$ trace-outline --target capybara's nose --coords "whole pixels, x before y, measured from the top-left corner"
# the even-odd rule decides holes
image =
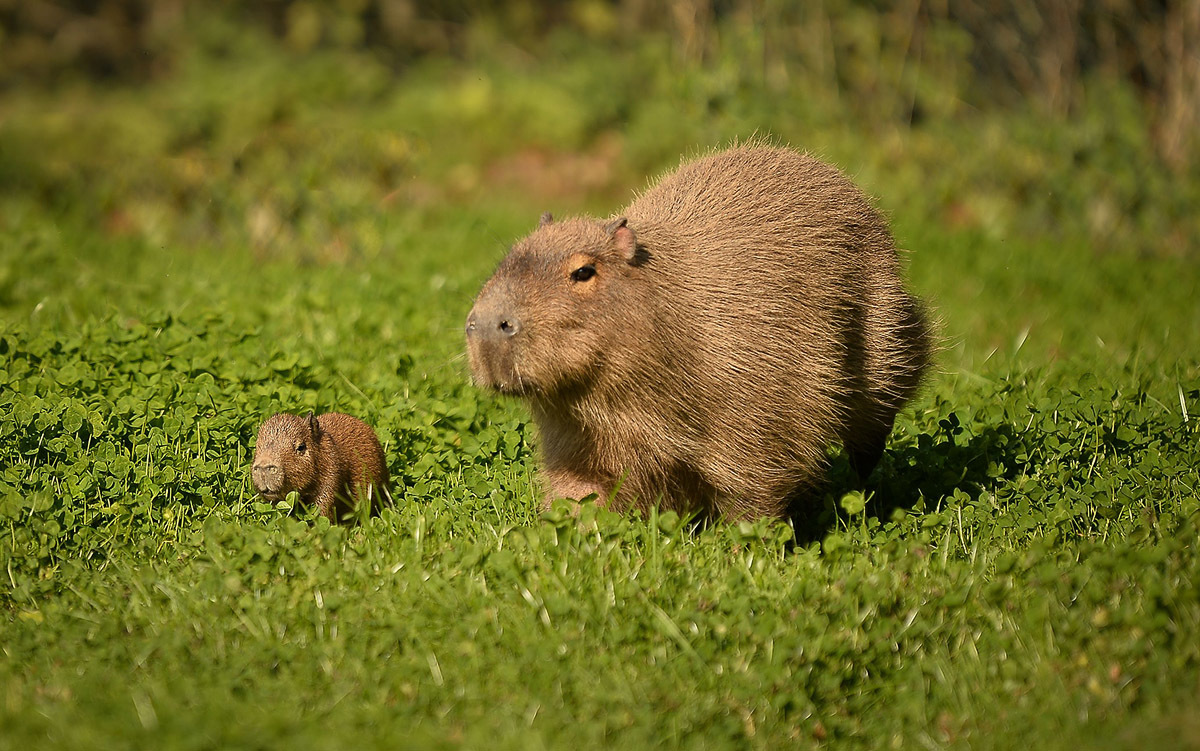
[[[268,492],[273,492],[279,490],[282,485],[283,475],[281,468],[275,465],[254,465],[252,468],[252,481],[255,488],[259,493]]]
[[[497,323],[496,327],[502,336],[510,337],[518,333],[520,326],[519,320],[514,316],[505,316]]]
[[[468,337],[479,337],[483,339],[504,339],[509,338],[517,334],[522,326],[516,315],[502,313],[482,312],[473,310],[467,319],[466,330]]]

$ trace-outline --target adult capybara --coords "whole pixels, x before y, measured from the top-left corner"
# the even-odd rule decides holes
[[[596,494],[616,509],[651,506],[737,518],[785,515],[790,503],[818,484],[825,471],[827,445],[841,441],[858,475],[865,477],[879,460],[896,414],[918,387],[932,347],[921,305],[904,289],[897,252],[884,219],[857,188],[835,168],[794,150],[752,142],[684,163],[611,219],[574,218],[559,222],[544,214],[539,229],[516,244],[481,290],[466,323],[470,367],[476,384],[527,399],[539,430],[548,499]]]
[[[373,429],[355,417],[339,413],[329,413],[316,416],[310,411],[306,417],[283,413],[275,414],[260,426],[251,473],[255,490],[270,502],[279,500],[295,490],[303,503],[316,505],[322,515],[333,521],[340,521],[350,514],[359,500],[370,497],[374,506],[379,506],[382,492],[388,488],[389,476],[382,448]]]

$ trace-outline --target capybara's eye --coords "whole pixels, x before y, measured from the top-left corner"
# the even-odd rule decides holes
[[[296,445],[296,451],[301,454],[304,454],[306,450],[306,445],[303,441]]]
[[[585,282],[592,278],[596,275],[596,270],[594,266],[589,264],[581,267],[571,273],[571,279],[575,282]]]

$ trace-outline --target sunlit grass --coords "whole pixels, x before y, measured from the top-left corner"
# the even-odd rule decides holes
[[[1055,149],[1093,131],[1040,132],[1012,112],[905,132],[854,128],[834,96],[788,100],[716,70],[672,70],[662,51],[583,52],[573,63],[428,64],[397,77],[359,57],[291,58],[271,48],[231,61],[194,60],[173,78],[144,89],[6,93],[0,202],[0,572],[0,747],[706,747],[1195,747],[1200,668],[1200,493],[1200,312],[1196,263],[1146,226],[1128,247],[1099,246],[1078,207],[1139,177],[1133,169],[1098,187],[1057,164]],[[462,359],[461,323],[480,282],[542,210],[611,212],[675,159],[758,131],[833,158],[878,196],[909,256],[911,283],[940,317],[943,349],[927,389],[901,415],[881,466],[862,494],[835,452],[828,495],[794,522],[697,526],[672,514],[625,518],[591,507],[539,515],[534,432],[522,405],[473,390]],[[392,507],[361,525],[337,529],[305,509],[260,503],[246,473],[256,425],[274,410],[360,414],[380,433],[395,484]],[[1057,204],[1011,185],[1041,173]]]

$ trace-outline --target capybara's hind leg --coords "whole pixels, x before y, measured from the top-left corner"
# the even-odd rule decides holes
[[[865,481],[877,465],[882,457],[886,442],[893,426],[893,418],[889,418],[885,421],[859,424],[852,434],[848,434],[844,442],[850,465],[861,481]]]

